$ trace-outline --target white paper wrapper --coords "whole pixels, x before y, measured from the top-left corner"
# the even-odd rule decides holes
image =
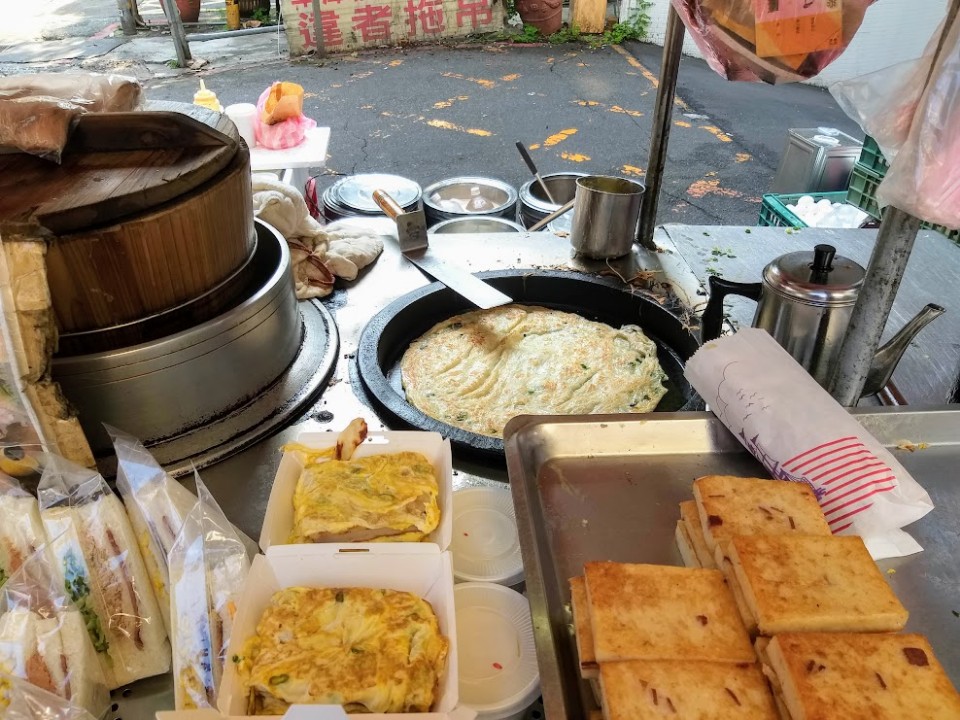
[[[743,329],[733,335],[705,344],[686,365],[685,376],[726,426],[775,478],[809,483],[814,490],[834,534],[860,535],[875,559],[905,556],[922,550],[921,546],[900,528],[926,515],[934,506],[928,494],[884,447],[820,386],[764,329]]]

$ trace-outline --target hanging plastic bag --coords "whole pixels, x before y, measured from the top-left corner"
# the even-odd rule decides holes
[[[877,200],[880,207],[892,205],[930,223],[953,229],[960,228],[960,20],[956,20],[946,32],[938,55],[935,47],[941,43],[930,42],[934,47],[930,55],[932,67],[926,87],[918,101],[906,139],[898,151],[877,191]],[[920,82],[927,78],[925,72]]]
[[[215,707],[236,609],[236,602],[249,569],[249,559],[245,546],[195,471],[198,500],[186,518],[170,554],[171,603],[173,658],[176,710]]]
[[[6,720],[95,720],[100,716],[89,713],[86,709],[39,688],[19,678],[8,674],[0,673],[0,716]]]
[[[20,569],[24,562],[46,542],[43,526],[40,519],[38,503],[35,497],[22,490],[18,482],[4,473],[0,473],[0,588],[7,579]]]
[[[258,100],[257,107],[259,119],[255,126],[256,136],[258,144],[271,149],[284,149],[299,146],[304,140],[306,131],[316,126],[316,122],[302,114],[303,87],[293,83],[277,82],[263,92]]]
[[[713,70],[728,80],[766,82],[770,84],[801,81],[817,75],[844,52],[862,23],[865,12],[874,0],[780,0],[774,3],[763,0],[672,0],[673,5],[694,41]]]
[[[87,629],[111,690],[136,680],[167,672],[170,667],[170,648],[158,605],[130,523],[120,501],[97,472],[74,464],[58,456],[48,454],[38,490],[41,516],[55,560],[64,577],[67,593],[87,619]]]
[[[50,562],[50,555],[42,545],[10,578],[0,593],[0,672],[11,674],[85,709],[95,716],[102,714],[110,703],[109,692],[95,651],[86,630],[87,617],[67,598],[61,577]]]

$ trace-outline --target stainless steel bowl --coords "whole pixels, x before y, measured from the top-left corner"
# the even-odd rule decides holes
[[[552,173],[541,176],[558,204],[551,203],[535,178],[522,185],[519,194],[519,221],[525,227],[529,227],[559,209],[561,205],[574,199],[576,191],[576,180],[580,177],[587,177],[586,173],[567,172],[563,173]]]
[[[524,228],[514,221],[499,217],[466,217],[442,221],[430,229],[431,234],[485,233],[514,232],[525,232]]]
[[[429,226],[449,219],[476,216],[493,216],[514,219],[518,194],[512,186],[497,179],[481,177],[467,176],[447,179],[433,184],[424,189],[423,194],[424,211]],[[470,209],[473,188],[477,188],[484,208],[478,209]]]

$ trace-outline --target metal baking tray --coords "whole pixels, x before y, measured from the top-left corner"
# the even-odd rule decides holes
[[[581,680],[570,614],[568,579],[581,574],[585,562],[595,560],[683,565],[673,537],[680,501],[692,498],[691,485],[695,478],[709,473],[768,477],[762,468],[711,413],[686,413],[628,416],[517,417],[507,425],[505,448],[520,537],[527,592],[531,603],[545,714],[551,720],[580,720],[597,707],[588,684]],[[960,512],[960,407],[949,406],[926,409],[887,408],[853,412],[857,419],[881,441],[928,491],[937,507],[929,514],[906,529],[926,548],[921,554],[878,563],[910,615],[907,630],[926,634],[955,686],[960,684]],[[928,445],[912,452],[896,448],[905,441]]]

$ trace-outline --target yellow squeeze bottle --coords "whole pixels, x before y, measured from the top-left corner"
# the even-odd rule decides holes
[[[222,112],[222,107],[219,102],[216,95],[213,91],[206,89],[202,78],[200,81],[200,88],[195,94],[193,100],[193,104],[207,108],[217,112]]]

